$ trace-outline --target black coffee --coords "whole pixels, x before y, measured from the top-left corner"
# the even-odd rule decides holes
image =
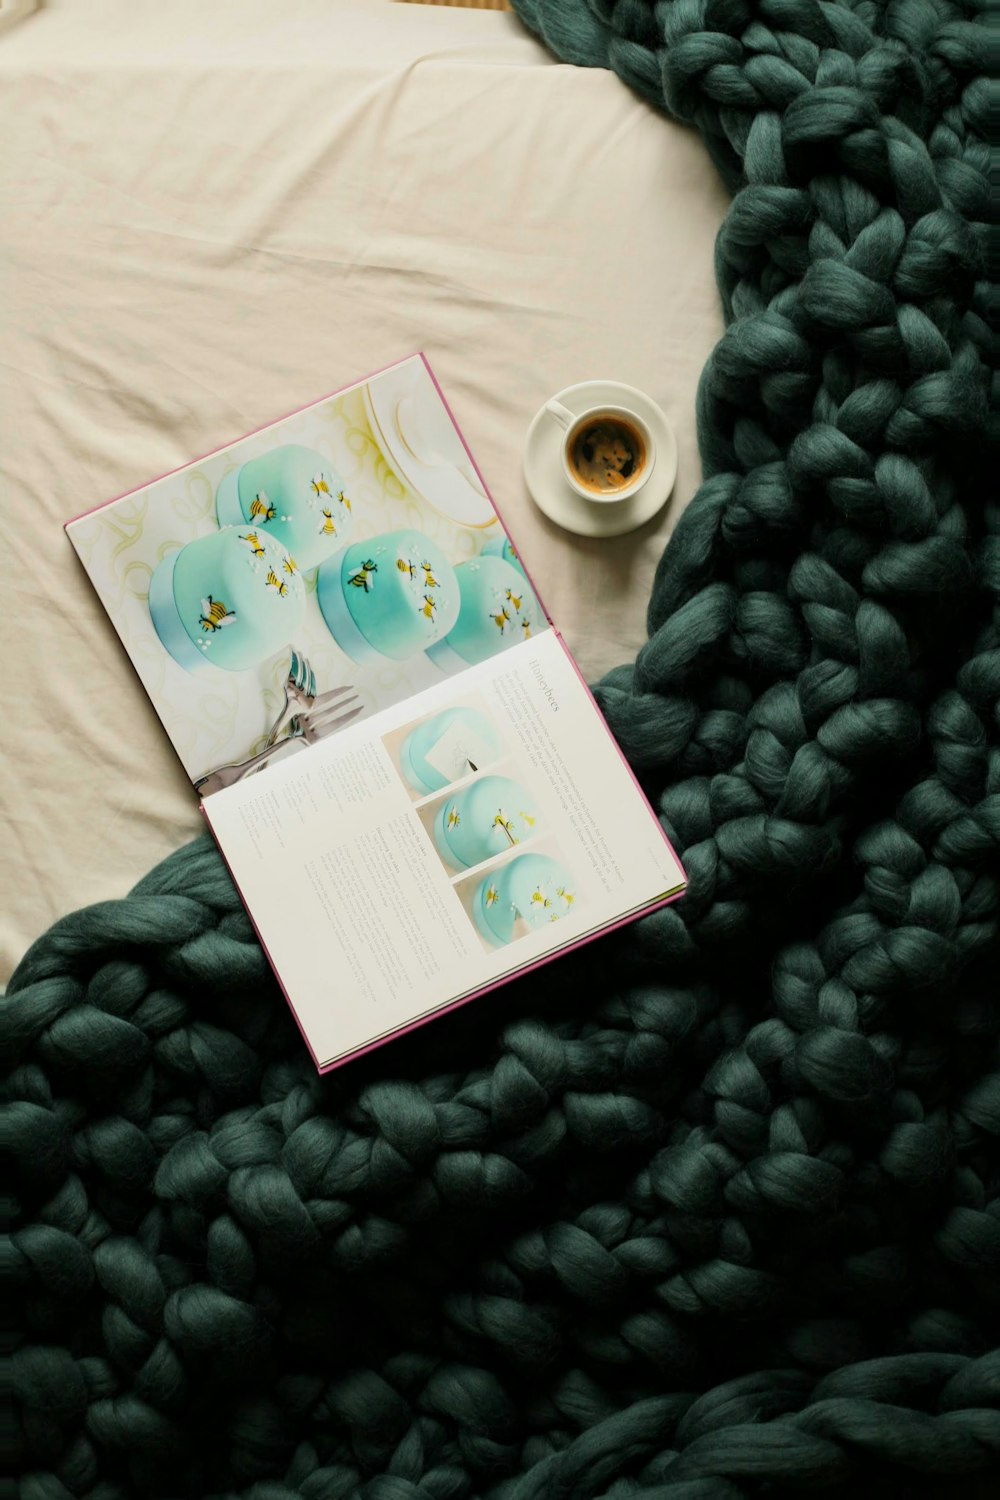
[[[570,445],[568,460],[572,474],[583,487],[597,496],[611,496],[635,481],[646,466],[646,447],[640,431],[625,419],[614,413],[597,413],[577,430]]]

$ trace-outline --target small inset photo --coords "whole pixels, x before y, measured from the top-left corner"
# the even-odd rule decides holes
[[[504,764],[499,769],[503,774],[486,773],[451,789],[442,796],[428,800],[418,810],[418,816],[446,871],[452,875],[477,866],[531,840],[543,829],[536,801],[516,772],[517,767]]]
[[[579,909],[576,881],[556,850],[547,853],[531,852],[520,853],[487,871],[457,881],[454,887],[487,952],[492,952],[531,934],[547,928]]]
[[[397,728],[383,737],[383,742],[402,781],[412,800],[417,801],[470,776],[505,757],[507,750],[499,729],[486,707],[485,699],[476,693],[448,707]]]

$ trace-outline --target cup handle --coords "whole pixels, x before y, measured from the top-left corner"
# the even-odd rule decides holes
[[[550,400],[545,404],[545,409],[564,430],[568,430],[576,420],[576,416],[556,400]]]

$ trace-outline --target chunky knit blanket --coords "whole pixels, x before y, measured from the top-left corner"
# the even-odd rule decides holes
[[[704,483],[661,561],[639,660],[599,684],[599,701],[683,856],[692,884],[683,903],[322,1082],[312,1070],[218,856],[202,841],[163,863],[127,898],[62,920],[26,955],[5,1000],[6,1137],[15,1167],[13,1388],[22,1500],[236,1497],[248,1500],[721,1500],[807,1493],[885,1497],[986,1495],[1000,1463],[998,1150],[998,510],[989,503],[990,411],[986,39],[971,11],[940,0],[516,0],[521,16],[567,61],[611,67],[647,100],[698,129],[734,196],[716,254],[727,325],[699,393]],[[350,1004],[350,986],[331,981],[331,1003]]]

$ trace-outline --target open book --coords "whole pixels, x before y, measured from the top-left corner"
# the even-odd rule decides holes
[[[323,1071],[682,893],[685,875],[531,582],[423,356],[413,356],[69,523],[66,529],[179,755],[316,1064]]]

